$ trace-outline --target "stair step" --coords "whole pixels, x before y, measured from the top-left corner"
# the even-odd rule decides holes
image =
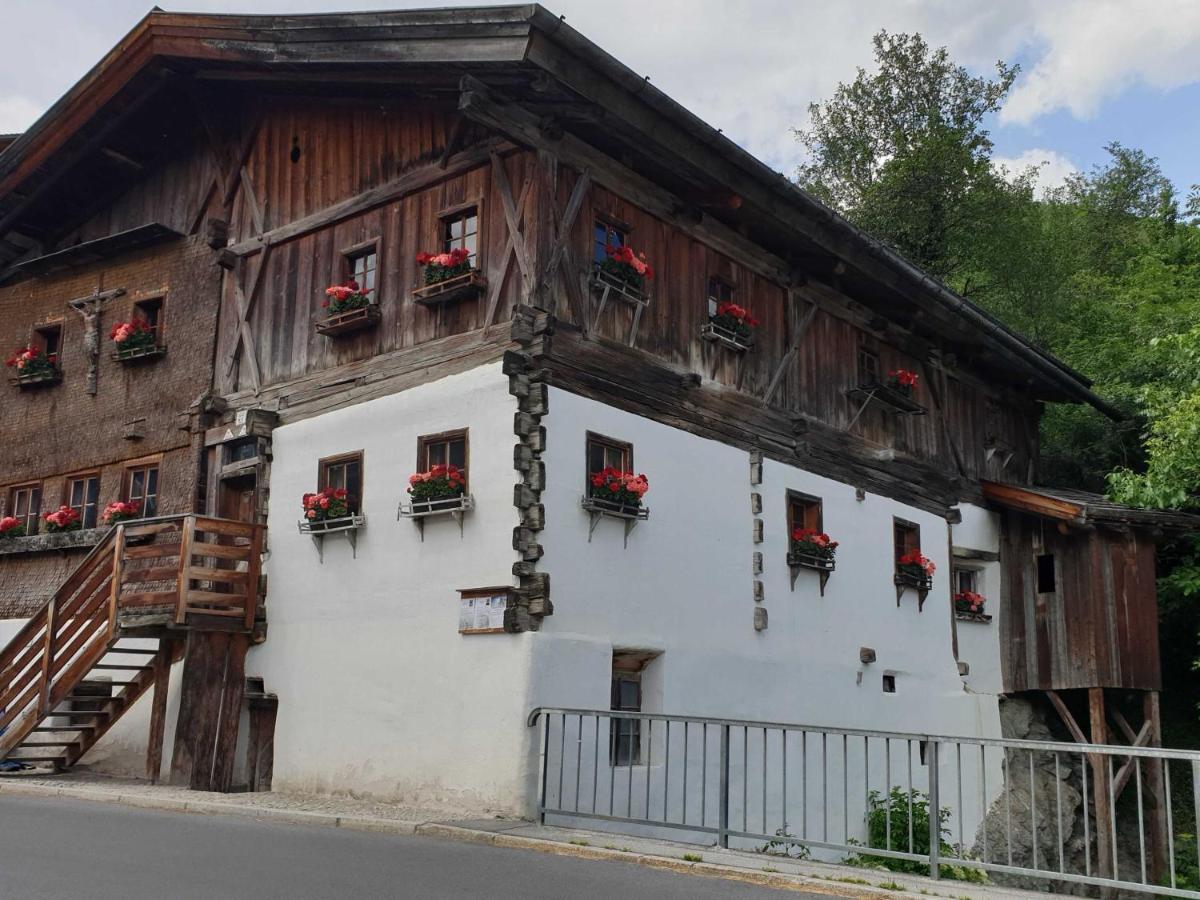
[[[136,671],[141,672],[152,671],[153,667],[149,666],[134,664],[127,665],[113,664],[97,664],[92,667],[92,670],[129,671]]]
[[[129,648],[119,647],[109,648],[108,653],[137,654],[142,655],[153,656],[158,652],[154,649]]]
[[[88,725],[81,724],[77,725],[53,726],[39,726],[32,729],[33,732],[77,732],[87,730],[95,730],[96,725]]]
[[[71,741],[35,742],[23,742],[14,749],[29,749],[43,747],[73,746],[81,743],[83,741],[77,740]]]
[[[61,755],[55,756],[46,756],[42,757],[34,756],[11,756],[7,758],[14,761],[27,763],[34,762],[53,762],[59,764],[65,764],[65,756]]]
[[[135,681],[116,680],[110,681],[106,680],[101,682],[97,681],[91,683],[97,685],[102,685],[105,687],[125,687],[137,684],[139,683]],[[93,699],[98,698],[103,699],[107,699],[106,695],[93,695]]]
[[[70,711],[57,711],[50,713],[50,717],[89,717],[93,718],[108,714],[103,711],[86,711],[72,710]]]

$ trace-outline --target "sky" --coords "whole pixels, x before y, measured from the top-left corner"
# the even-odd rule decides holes
[[[551,0],[544,5],[592,40],[777,170],[792,176],[804,153],[792,130],[806,125],[808,103],[829,97],[840,82],[853,80],[857,67],[872,68],[871,36],[879,30],[921,33],[932,46],[947,46],[953,59],[979,74],[992,70],[999,58],[1022,69],[1003,109],[990,124],[997,158],[1013,168],[1042,163],[1042,185],[1053,186],[1074,170],[1087,170],[1105,159],[1104,145],[1115,140],[1153,155],[1183,194],[1200,176],[1200,1],[1187,0],[732,0]],[[153,0],[0,0],[5,53],[0,54],[0,133],[24,130],[148,12]],[[178,0],[157,0],[164,9],[203,12],[301,12],[473,5],[449,0]]]

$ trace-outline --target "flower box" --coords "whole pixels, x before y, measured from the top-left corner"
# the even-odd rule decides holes
[[[792,567],[806,568],[820,571],[831,572],[836,569],[836,560],[797,550],[787,552],[787,564]]]
[[[450,516],[458,521],[461,536],[463,529],[464,513],[474,508],[473,495],[462,494],[458,496],[418,500],[402,501],[398,511],[398,519],[403,518],[411,519],[418,527],[423,542],[424,538],[424,525],[427,518],[441,516]]]
[[[151,346],[134,347],[114,350],[110,357],[115,361],[127,364],[132,364],[154,360],[163,357],[166,352],[166,346],[161,344],[155,344]]]
[[[889,409],[894,413],[908,415],[922,415],[926,413],[925,407],[918,403],[912,398],[912,394],[879,382],[870,382],[852,389],[848,392],[848,396],[861,401],[861,408],[865,408],[872,400]]]
[[[898,569],[895,573],[894,581],[897,586],[911,588],[920,591],[928,591],[932,589],[932,576],[924,574],[917,574],[907,570]]]
[[[43,371],[25,375],[15,375],[10,378],[11,382],[22,389],[33,388],[58,384],[62,381],[62,370],[56,367],[49,371]]]
[[[328,337],[333,337],[362,330],[374,328],[381,319],[381,311],[377,303],[359,307],[333,314],[315,323],[315,328],[318,333]]]
[[[966,613],[955,610],[955,618],[960,621],[972,622],[984,624],[989,624],[992,620],[992,615],[981,613]]]
[[[298,523],[300,533],[317,535],[356,529],[365,525],[365,516],[353,514],[342,517],[319,520],[302,520]]]
[[[745,352],[753,346],[753,336],[746,337],[733,330],[725,328],[711,321],[702,326],[700,335],[702,340],[721,344],[737,352]]]
[[[602,268],[596,268],[593,273],[591,284],[593,290],[601,294],[602,303],[610,293],[615,298],[642,307],[648,305],[649,299],[644,287],[640,288],[624,280],[610,271]]]
[[[593,512],[612,517],[637,520],[647,520],[649,516],[649,508],[638,504],[636,505],[619,501],[612,501],[594,497],[584,496],[582,503],[583,509]]]
[[[469,272],[429,284],[413,290],[412,295],[415,302],[426,307],[435,307],[460,301],[460,300],[477,298],[486,287],[486,280],[479,270],[472,269]]]
[[[6,366],[13,370],[11,382],[21,388],[33,387],[60,383],[62,376],[58,363],[57,353],[46,354],[42,349],[32,346],[18,347],[6,362]]]
[[[986,623],[991,621],[991,616],[984,612],[986,600],[981,594],[973,591],[958,591],[953,597],[955,615],[958,620]]]

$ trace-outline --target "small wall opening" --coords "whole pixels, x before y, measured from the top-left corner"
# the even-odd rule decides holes
[[[1037,593],[1054,593],[1056,589],[1056,573],[1055,558],[1053,554],[1041,554],[1036,557],[1037,581]]]

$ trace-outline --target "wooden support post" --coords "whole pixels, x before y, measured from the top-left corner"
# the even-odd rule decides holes
[[[161,639],[154,663],[154,681],[146,765],[148,778],[152,784],[157,784],[160,780],[162,764],[162,752],[166,721],[167,698],[173,653],[173,642],[169,639]]]
[[[248,635],[223,632],[202,632],[193,630],[188,633],[171,770],[171,783],[196,790],[227,791],[231,790],[235,764],[235,754],[244,688],[244,664],[248,643]]]
[[[1111,828],[1112,814],[1110,799],[1110,757],[1094,753],[1090,758],[1093,771],[1093,815],[1097,845],[1098,870],[1101,877],[1112,877],[1113,869],[1114,836]],[[1105,711],[1104,689],[1098,688],[1088,688],[1091,744],[1108,744],[1108,738]]]
[[[41,667],[38,709],[39,717],[45,717],[49,712],[50,687],[53,675],[54,646],[57,634],[57,598],[52,597],[47,605],[45,641],[41,663]]]
[[[117,613],[121,595],[124,567],[124,555],[126,543],[124,524],[118,524],[114,542],[108,622],[109,635],[113,633],[116,627]]]
[[[1149,795],[1147,799],[1150,879],[1160,883],[1167,870],[1168,836],[1167,809],[1170,799],[1165,789],[1164,764],[1161,760],[1148,760],[1146,781],[1149,789]],[[1144,720],[1150,727],[1148,746],[1162,747],[1160,698],[1158,691],[1146,691],[1143,697]]]

